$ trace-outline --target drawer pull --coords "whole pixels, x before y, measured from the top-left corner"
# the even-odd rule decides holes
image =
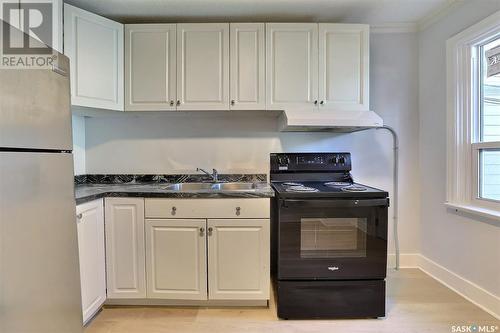
[[[200,232],[200,236],[204,236],[205,229],[202,227],[201,226],[199,230]]]
[[[208,229],[208,236],[212,236],[213,230],[212,226],[211,228],[210,226]]]
[[[80,220],[82,219],[83,215],[84,214],[80,213],[76,215],[77,219]]]
[[[236,207],[236,215],[239,216],[241,215],[241,207]]]
[[[173,206],[171,211],[171,215],[176,215],[177,208],[174,206]]]

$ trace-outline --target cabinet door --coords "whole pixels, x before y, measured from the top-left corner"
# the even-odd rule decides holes
[[[229,23],[207,23],[205,24],[177,24],[177,88],[178,110],[220,110],[229,109]]]
[[[195,300],[207,300],[206,252],[206,237],[205,233],[206,219],[159,219],[157,220],[146,220],[146,254],[148,282],[148,298]]]
[[[175,110],[176,92],[176,24],[133,24],[135,25],[125,25],[125,111],[162,111]]]
[[[145,260],[144,216],[144,198],[106,198],[105,204],[106,256],[107,282],[108,298],[146,298]]]
[[[269,219],[215,219],[208,221],[208,263],[209,299],[220,300],[269,300],[270,268],[269,260],[270,254],[270,248]]]
[[[76,207],[77,217],[78,243],[79,253],[80,273],[82,302],[83,320],[85,324],[100,308],[106,299],[105,255],[104,230],[104,221],[103,200],[99,200],[80,205]]]
[[[311,110],[315,109],[318,95],[318,25],[313,23],[267,23],[266,28],[266,62],[267,66],[266,89],[266,99],[267,109],[278,110],[290,109]]]
[[[117,110],[123,110],[124,105],[123,64],[123,25],[72,6],[65,3],[64,8],[64,52],[70,59],[71,63],[70,68],[72,104],[78,106]]]
[[[369,29],[368,25],[348,24],[319,24],[319,73],[320,109],[364,111],[369,110]]]
[[[264,23],[230,23],[230,83],[231,109],[238,110],[265,110],[265,27]]]

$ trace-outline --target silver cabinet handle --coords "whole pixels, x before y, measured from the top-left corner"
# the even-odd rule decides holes
[[[178,99],[176,105],[179,106],[181,105],[180,99],[179,101]]]
[[[83,216],[83,215],[84,214],[80,213],[76,215],[76,218],[79,220],[81,220]]]
[[[241,215],[241,207],[236,207],[236,215],[239,216]]]
[[[173,206],[171,211],[171,215],[176,215],[177,208],[174,206]]]
[[[213,230],[212,226],[211,228],[210,226],[208,229],[208,236],[212,236]]]
[[[174,106],[174,102],[172,99],[170,102],[170,106]]]
[[[201,226],[199,230],[200,232],[200,236],[204,236],[205,229],[202,227]]]

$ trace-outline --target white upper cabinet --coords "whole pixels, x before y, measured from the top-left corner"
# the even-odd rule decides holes
[[[229,109],[229,23],[205,23],[203,24],[177,24],[177,110],[220,110]]]
[[[106,299],[105,253],[104,230],[104,221],[103,200],[101,199],[76,206],[79,256],[81,284],[82,310],[84,323],[88,322],[104,303]]]
[[[319,109],[350,111],[369,111],[369,29],[368,25],[348,24],[319,24]]]
[[[105,213],[106,257],[107,282],[108,294],[108,298],[112,299],[117,298],[124,298],[129,299],[146,297],[145,257],[144,214],[144,198],[105,198]]]
[[[266,84],[266,101],[267,109],[274,110],[287,110],[292,109],[311,110],[315,108],[318,100],[318,24],[312,23],[267,23],[266,28],[266,63],[267,67]]]
[[[230,23],[230,100],[231,110],[261,110],[265,109],[265,23]]]
[[[176,94],[176,24],[136,24],[125,26],[125,111],[162,111],[175,110]]]
[[[64,52],[70,59],[72,105],[115,110],[124,110],[123,51],[123,34],[123,25],[72,6],[65,3],[64,8]]]

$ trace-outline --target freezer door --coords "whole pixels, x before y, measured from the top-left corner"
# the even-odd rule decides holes
[[[46,153],[0,152],[0,319],[0,332],[82,333],[82,321],[76,218],[72,171],[73,169],[72,154],[60,153]]]
[[[65,55],[58,54],[54,70],[44,69],[0,69],[0,148],[52,149],[57,150],[72,150],[72,136],[70,102],[69,61]]]

